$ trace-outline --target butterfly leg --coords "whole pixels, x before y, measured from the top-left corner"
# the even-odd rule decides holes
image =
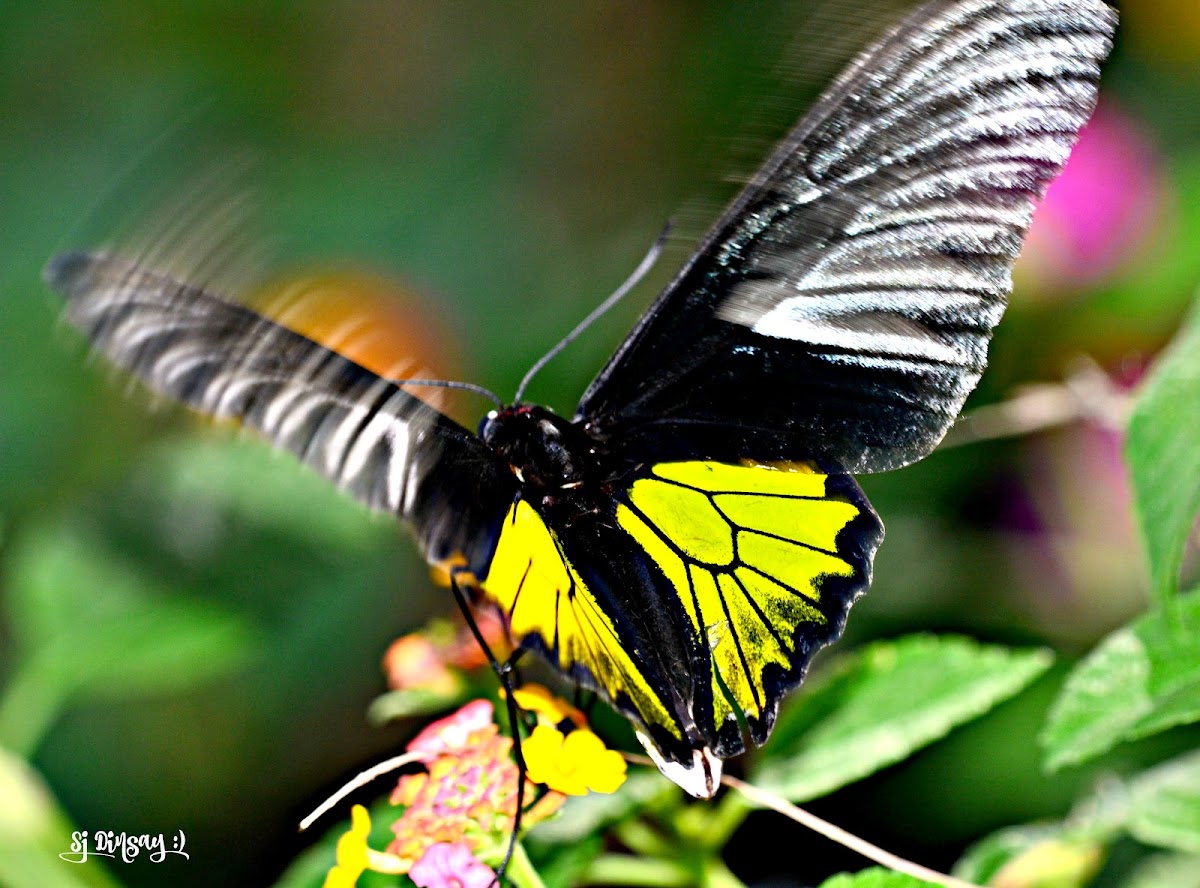
[[[598,698],[595,692],[591,691],[576,683],[574,687],[573,696],[573,703],[577,709],[581,710],[584,714],[590,718]]]
[[[514,754],[518,768],[516,807],[514,821],[505,855],[496,872],[496,878],[492,885],[501,885],[504,875],[514,853],[523,813],[527,769],[523,754],[519,722],[520,714],[515,698],[515,686],[516,664],[523,651],[517,649],[502,663],[494,654],[475,621],[466,595],[459,581],[459,576],[470,577],[469,572],[464,569],[457,569],[450,572],[450,585],[457,604],[472,634],[487,658],[501,685],[504,695],[513,743]]]

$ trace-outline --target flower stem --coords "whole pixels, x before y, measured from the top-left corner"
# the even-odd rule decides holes
[[[513,854],[510,860],[505,874],[507,879],[520,888],[546,888],[530,860],[522,844],[518,841],[514,847]]]
[[[650,859],[620,854],[605,854],[595,859],[583,872],[579,885],[610,885],[643,886],[647,888],[688,888],[697,884],[696,874],[693,869],[680,862],[658,859]]]
[[[749,813],[755,810],[755,806],[739,793],[733,792],[725,795],[718,804],[713,807],[705,825],[705,831],[702,838],[705,846],[714,850],[722,848],[726,845],[733,834],[741,825]]]
[[[613,831],[617,839],[630,850],[644,857],[667,857],[672,855],[674,850],[669,842],[647,823],[638,819],[632,819],[614,824]]]
[[[733,874],[719,857],[711,857],[705,863],[703,869],[703,880],[701,884],[704,888],[746,888],[745,884]]]

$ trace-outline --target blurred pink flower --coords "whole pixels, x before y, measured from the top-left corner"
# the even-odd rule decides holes
[[[427,772],[405,775],[399,780],[391,798],[392,804],[406,807],[404,813],[391,825],[396,837],[388,847],[389,853],[410,865],[422,859],[430,847],[437,844],[461,844],[472,850],[492,844],[510,834],[515,822],[520,772],[512,757],[513,740],[499,734],[499,729],[491,720],[495,711],[490,701],[478,700],[466,705],[452,715],[430,725],[409,746],[409,750],[425,754]],[[526,828],[555,812],[565,798],[557,792],[547,792],[522,818]],[[535,788],[527,782],[524,797],[531,800],[535,795]]]
[[[452,695],[460,689],[461,682],[443,663],[436,646],[421,633],[412,633],[395,640],[384,655],[383,664],[389,687],[395,690],[421,689],[444,695]]]
[[[1019,461],[1020,480],[1003,494],[1001,517],[1013,566],[1010,576],[1018,583],[1010,598],[1038,633],[1068,644],[1087,645],[1145,608],[1145,567],[1133,513],[1132,497],[1124,453],[1124,434],[1111,423],[1090,419],[1024,441]],[[1137,383],[1141,370],[1126,364],[1119,372],[1105,373],[1114,397],[1128,393]]]
[[[409,877],[419,888],[487,888],[495,881],[495,871],[475,858],[470,847],[461,843],[438,843],[430,846],[410,870]]]
[[[1037,290],[1080,289],[1108,278],[1142,250],[1155,230],[1160,214],[1164,190],[1157,153],[1143,129],[1111,102],[1102,102],[1089,123],[1085,126],[1062,174],[1050,187],[1037,210],[1017,272],[1021,282]]]
[[[497,734],[496,725],[490,725],[487,732],[474,732],[472,745],[437,757],[428,763],[428,772],[408,775],[401,778],[391,797],[392,804],[404,806],[407,810],[391,825],[396,838],[389,846],[389,852],[412,863],[419,860],[431,845],[438,843],[462,843],[473,849],[509,832],[514,823],[519,772],[510,755],[513,741]]]
[[[490,701],[479,699],[468,703],[451,715],[432,723],[420,732],[408,745],[408,751],[434,755],[439,755],[453,750],[464,749],[477,739],[480,732],[495,733],[494,708]]]

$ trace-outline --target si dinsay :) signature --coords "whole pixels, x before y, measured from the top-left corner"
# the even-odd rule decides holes
[[[186,840],[183,830],[179,830],[169,841],[163,834],[130,834],[105,830],[99,830],[90,835],[88,831],[73,831],[71,838],[70,851],[58,854],[62,860],[73,863],[83,863],[91,857],[101,857],[121,860],[126,863],[131,863],[144,853],[152,863],[162,863],[170,855],[177,855],[187,859],[191,859],[184,849]]]

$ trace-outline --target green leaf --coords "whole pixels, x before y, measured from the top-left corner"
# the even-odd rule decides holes
[[[18,647],[16,665],[0,704],[0,741],[21,752],[31,752],[68,699],[79,694],[114,697],[186,688],[237,669],[255,649],[258,639],[245,620],[213,603],[179,597],[141,575],[82,532],[43,528],[30,533],[15,545],[11,563],[8,603]]]
[[[983,645],[963,637],[918,635],[865,647],[838,676],[795,700],[789,712],[798,710],[805,726],[799,732],[788,727],[789,714],[780,715],[781,729],[751,779],[756,785],[795,801],[813,799],[897,762],[1022,690],[1049,666],[1052,658],[1045,650],[1021,651]],[[802,710],[810,705],[825,715],[811,725]]]
[[[227,610],[205,601],[183,598],[134,570],[85,534],[67,530],[36,533],[15,559],[10,589],[14,601],[24,602],[25,625],[41,622],[27,639],[34,648],[26,653],[72,689],[89,686],[114,695],[179,688],[231,671],[254,649],[255,638],[245,621]]]
[[[818,888],[922,888],[934,884],[908,875],[881,868],[871,868],[852,874],[840,874],[832,877],[821,884]]]
[[[1038,844],[1058,839],[1062,836],[1063,826],[1060,822],[1031,824],[1005,828],[989,835],[970,846],[954,867],[952,873],[957,878],[980,885],[986,885],[1006,864],[1022,855]]]
[[[1173,726],[1200,720],[1200,624],[1200,594],[1194,593],[1168,601],[1160,611],[1149,613],[1105,638],[1069,675],[1039,738],[1046,754],[1045,767],[1051,771],[1095,758],[1120,742],[1147,736]]]
[[[166,600],[127,614],[120,624],[102,624],[88,637],[76,633],[64,634],[59,643],[45,647],[37,660],[47,663],[47,669],[55,672],[70,690],[100,697],[116,697],[179,690],[228,674],[241,666],[256,648],[256,636],[241,619],[219,607],[201,601]]]
[[[54,799],[44,781],[25,761],[0,746],[0,798],[5,802],[0,808],[0,886],[35,886],[42,888],[116,888],[117,884],[104,866],[91,862],[82,865],[62,860],[58,855],[70,851],[71,836],[75,828]]]
[[[643,808],[654,798],[674,793],[674,785],[668,785],[657,771],[645,770],[631,770],[624,784],[614,793],[589,793],[583,796],[571,798],[555,816],[537,826],[526,839],[532,853],[550,845],[559,844],[566,845],[580,841],[590,835],[598,834],[610,825],[628,817]]]
[[[954,867],[954,875],[971,883],[1006,888],[1079,888],[1089,885],[1102,864],[1106,848],[1126,833],[1145,843],[1195,855],[1200,847],[1200,752],[1193,752],[1147,771],[1127,782],[1102,782],[1095,794],[1080,801],[1065,821],[1012,827],[996,832],[972,846]],[[1172,872],[1165,863],[1142,874],[1147,886],[1177,886],[1169,877],[1155,874]]]
[[[954,876],[975,884],[996,886],[1000,888],[1081,888],[1089,884],[1103,863],[1105,847],[1100,841],[1077,834],[1067,825],[1055,823],[1014,827],[997,832],[974,845],[954,867]]]
[[[1127,827],[1131,835],[1144,843],[1200,856],[1200,751],[1195,751],[1174,759],[1145,772],[1130,782],[1132,804]]]
[[[204,536],[207,526],[218,525],[226,515],[239,515],[251,519],[257,526],[268,526],[290,536],[306,540],[312,545],[357,550],[395,532],[395,522],[376,516],[290,457],[263,445],[259,440],[190,437],[166,442],[148,455],[139,480],[157,498],[165,519],[182,525],[180,530]]]
[[[1120,887],[1122,888],[1200,888],[1200,856],[1177,854],[1158,854],[1150,857],[1141,863]]]
[[[121,594],[127,584],[123,582],[97,588],[97,581],[103,582],[104,575],[114,570],[111,556],[95,545],[85,542],[80,534],[63,527],[39,526],[30,529],[13,542],[6,568],[8,579],[4,602],[18,650],[33,650],[52,643],[63,633],[90,626],[95,622],[119,618],[127,605]]]
[[[557,844],[546,850],[535,861],[537,873],[547,888],[569,888],[579,885],[588,868],[603,853],[605,841],[601,834],[583,836],[575,841],[564,844]]]
[[[1130,811],[1130,794],[1127,785],[1114,779],[1100,782],[1092,793],[1078,800],[1065,820],[1024,824],[999,830],[973,844],[956,864],[952,873],[957,877],[978,885],[1010,886],[1016,884],[1037,884],[1038,877],[1068,879],[1067,884],[1086,884],[1102,862],[1105,849],[1124,834]],[[995,878],[1003,871],[1004,879]]]
[[[1130,465],[1136,512],[1147,552],[1154,594],[1161,602],[1177,591],[1185,545],[1200,510],[1200,403],[1200,327],[1195,316],[1156,363],[1141,390],[1129,422],[1125,452]]]
[[[1042,842],[1035,845],[1000,868],[989,884],[997,888],[1085,888],[1099,871],[1104,860],[1105,848],[1099,843],[1086,840],[1060,840]]]
[[[466,700],[466,682],[460,682],[460,687],[453,692],[447,693],[424,688],[412,688],[390,691],[375,698],[370,704],[367,715],[368,722],[376,727],[394,720],[439,714]]]

